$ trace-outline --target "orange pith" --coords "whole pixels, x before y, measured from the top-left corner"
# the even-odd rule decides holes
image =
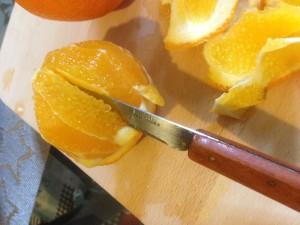
[[[229,0],[225,1],[219,0],[213,0],[209,1],[205,0],[173,0],[171,1],[162,1],[162,4],[170,4],[170,24],[165,40],[166,47],[170,49],[183,49],[199,45],[226,29],[234,15],[238,0]]]

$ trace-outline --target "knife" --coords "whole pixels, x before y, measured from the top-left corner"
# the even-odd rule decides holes
[[[227,177],[256,191],[295,210],[300,212],[300,169],[272,157],[256,150],[208,132],[203,130],[193,130],[154,114],[140,109],[115,99],[105,96],[101,96],[103,100],[111,105],[114,110],[118,111],[125,121],[132,127],[144,133],[153,137],[175,149],[188,151],[188,157],[194,161]]]

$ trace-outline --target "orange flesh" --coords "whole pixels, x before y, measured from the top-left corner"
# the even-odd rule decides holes
[[[42,135],[47,141],[79,162],[87,166],[101,165],[114,162],[120,158],[134,146],[141,137],[141,133],[129,127],[111,107],[101,99],[101,95],[107,95],[139,107],[144,101],[143,94],[149,101],[163,103],[163,100],[156,89],[149,83],[148,76],[143,68],[128,51],[111,43],[103,41],[88,41],[50,52],[47,56],[42,67],[37,72],[33,82],[35,109],[39,129]],[[143,91],[138,91],[136,87],[144,87]]]

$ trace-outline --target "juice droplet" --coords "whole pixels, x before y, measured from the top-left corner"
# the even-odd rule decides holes
[[[25,108],[22,102],[18,102],[20,103],[16,103],[14,111],[20,116],[22,116],[24,114],[25,110]]]

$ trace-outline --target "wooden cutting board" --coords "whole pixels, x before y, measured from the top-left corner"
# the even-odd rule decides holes
[[[249,118],[242,122],[224,118],[219,118],[210,111],[213,101],[220,93],[203,83],[200,78],[206,74],[207,67],[201,55],[202,46],[183,52],[170,53],[164,48],[159,21],[160,14],[159,0],[135,0],[128,6],[99,19],[74,23],[50,21],[35,17],[16,5],[10,21],[0,55],[0,95],[3,101],[35,129],[37,129],[33,109],[31,83],[31,78],[47,52],[71,43],[91,39],[103,39],[112,41],[128,49],[143,63],[167,102],[166,106],[158,110],[158,114],[193,128],[202,128],[254,147],[281,159],[300,165],[300,88],[300,76],[295,75],[271,90],[266,101],[250,113]],[[90,176],[146,224],[179,225],[183,224],[212,225],[254,224],[271,225],[300,225],[300,215],[292,210],[221,176],[189,160],[186,153],[175,151],[147,136],[127,155],[120,161],[112,165],[89,169],[79,166]]]

